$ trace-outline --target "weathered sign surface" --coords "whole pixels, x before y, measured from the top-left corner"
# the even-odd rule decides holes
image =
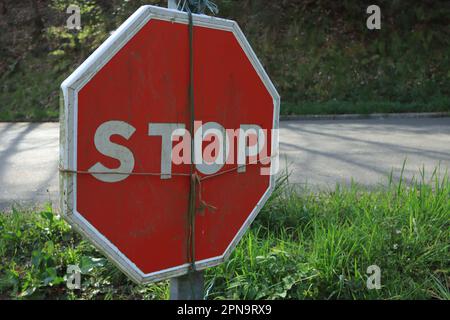
[[[193,82],[190,82],[190,61],[188,15],[182,12],[144,5],[135,13],[62,84],[63,99],[61,117],[61,205],[63,216],[131,278],[138,282],[156,281],[187,273],[192,263],[198,270],[224,262],[269,196],[274,186],[274,171],[276,164],[277,136],[273,129],[278,129],[279,96],[236,22],[200,15],[193,15]],[[188,218],[190,186],[195,177],[197,187],[194,229]],[[195,112],[195,127],[191,128],[191,110],[188,87],[193,84]],[[190,135],[193,131],[195,144],[195,174],[191,173]]]

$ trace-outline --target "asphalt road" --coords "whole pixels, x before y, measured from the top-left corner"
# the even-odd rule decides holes
[[[395,177],[399,176],[404,160],[407,159],[405,171],[405,176],[409,179],[418,173],[420,168],[425,167],[425,171],[429,173],[438,165],[444,171],[450,167],[450,118],[440,118],[426,119],[396,119],[374,120],[291,121],[281,122],[280,141],[281,164],[291,172],[290,179],[292,183],[316,189],[333,188],[337,182],[348,184],[352,180],[365,186],[372,187],[385,182],[392,169]],[[55,123],[0,123],[0,210],[8,208],[13,204],[29,206],[51,201],[57,206],[58,192],[58,176],[57,172],[59,151],[58,146],[59,125]]]

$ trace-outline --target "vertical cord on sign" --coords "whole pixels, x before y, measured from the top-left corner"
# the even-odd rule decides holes
[[[193,46],[193,17],[191,11],[188,9],[189,23],[189,94],[190,122],[191,148],[190,180],[189,202],[188,217],[189,222],[188,243],[187,247],[189,260],[192,270],[196,272],[195,259],[195,227],[196,205],[196,177],[194,159],[195,161],[194,146],[194,136],[195,132],[194,126],[195,122],[194,91],[194,69]]]

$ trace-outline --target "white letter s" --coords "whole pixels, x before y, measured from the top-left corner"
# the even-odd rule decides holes
[[[117,134],[128,140],[133,135],[136,130],[134,127],[123,121],[109,121],[100,125],[96,131],[94,141],[97,150],[104,155],[116,159],[120,161],[120,166],[114,170],[106,167],[99,162],[98,162],[87,171],[96,172],[92,174],[98,180],[109,183],[119,182],[127,178],[134,168],[135,162],[133,154],[128,148],[110,141],[110,137]],[[120,174],[113,174],[113,172],[120,172]],[[107,173],[102,175],[101,172]]]

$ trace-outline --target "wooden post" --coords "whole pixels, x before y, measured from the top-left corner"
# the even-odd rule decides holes
[[[170,279],[170,300],[204,300],[204,276],[203,271],[192,271],[187,274],[179,277],[175,277]],[[178,9],[176,0],[168,0],[168,9]]]

